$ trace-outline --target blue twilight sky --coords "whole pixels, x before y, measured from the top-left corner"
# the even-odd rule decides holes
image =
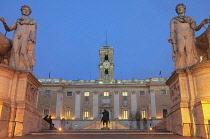
[[[171,57],[171,46],[168,42],[169,37],[169,23],[172,18],[176,16],[175,7],[178,3],[184,3],[187,7],[186,15],[191,16],[196,20],[198,25],[204,18],[208,18],[210,13],[210,0],[0,0],[0,17],[4,17],[10,26],[16,19],[21,17],[20,7],[23,5],[29,5],[33,11],[30,17],[35,19],[38,25],[36,51],[36,65],[34,71],[35,75],[41,79],[49,78],[49,72],[51,72],[51,78],[57,79],[61,77],[66,80],[77,80],[79,76],[80,80],[99,79],[99,48],[104,46],[107,32],[109,46],[113,47],[115,51],[114,58],[115,70],[114,75],[115,79],[140,79],[153,78],[158,77],[161,69],[163,77],[169,77],[174,70],[174,66]],[[5,33],[3,26],[0,22],[0,32]],[[12,38],[13,32],[8,32],[7,37]],[[195,34],[200,35],[205,29],[205,28]]]

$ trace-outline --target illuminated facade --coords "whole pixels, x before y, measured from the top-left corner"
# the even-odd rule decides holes
[[[113,58],[114,50],[110,47],[106,45],[99,50],[100,58],[99,71],[100,69],[100,80],[72,80],[50,79],[39,79],[43,86],[39,88],[38,104],[36,108],[44,115],[52,115],[55,126],[58,127],[62,126],[61,119],[65,120],[65,129],[98,129],[102,125],[97,121],[101,121],[102,116],[101,112],[105,109],[109,112],[112,129],[126,128],[143,129],[143,118],[147,119],[148,126],[154,126],[164,118],[168,112],[170,107],[170,98],[168,86],[165,85],[167,78],[153,78],[142,80],[114,80],[114,65]]]

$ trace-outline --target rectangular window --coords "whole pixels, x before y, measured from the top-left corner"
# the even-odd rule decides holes
[[[128,96],[128,92],[122,92],[122,96]]]
[[[84,96],[89,96],[91,94],[88,92],[84,92]]]
[[[68,92],[67,91],[66,96],[72,96],[72,92]]]
[[[159,94],[163,95],[167,95],[166,90],[161,90],[161,93]]]
[[[167,113],[168,113],[167,109],[163,109],[163,118],[166,118]]]
[[[66,110],[66,119],[70,119],[70,110]]]
[[[45,92],[45,96],[50,96],[51,94],[51,90],[46,90]]]
[[[105,55],[105,61],[108,61],[108,55]]]
[[[146,118],[146,112],[147,111],[143,110],[141,112],[142,119]]]
[[[104,96],[109,96],[109,92],[104,92]]]
[[[145,91],[140,91],[140,96],[146,96]]]
[[[49,115],[49,109],[44,109],[43,114],[45,115]]]
[[[88,119],[89,117],[89,111],[84,111],[84,119]]]
[[[128,119],[128,111],[127,110],[123,110],[123,119]]]

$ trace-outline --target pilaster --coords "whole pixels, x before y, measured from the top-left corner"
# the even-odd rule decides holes
[[[132,117],[134,120],[137,112],[137,103],[136,92],[135,91],[131,91],[131,111]]]
[[[62,90],[58,90],[57,92],[56,105],[56,117],[57,119],[61,119],[62,115],[62,110],[63,106],[62,108],[63,104],[63,94]]]
[[[80,107],[81,99],[81,95],[80,91],[76,91],[75,100],[75,119],[80,119],[80,114],[81,112],[80,113],[81,109],[81,105]]]
[[[114,91],[114,119],[118,119],[119,117],[119,108],[120,110],[119,101],[119,92],[118,91]]]
[[[98,119],[98,98],[99,100],[98,96],[98,92],[96,91],[94,92],[93,93],[93,117],[94,119]]]
[[[156,106],[155,93],[153,89],[151,89],[150,92],[150,98],[151,112],[151,118],[156,118]]]

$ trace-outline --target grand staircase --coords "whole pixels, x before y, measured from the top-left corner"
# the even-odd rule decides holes
[[[109,124],[109,130],[100,130],[103,126],[101,122],[99,121],[93,121],[77,129],[73,130],[60,130],[62,131],[56,130],[45,130],[35,133],[31,133],[25,137],[27,137],[27,138],[40,139],[62,139],[67,139],[71,138],[76,139],[85,139],[83,138],[90,139],[99,139],[97,138],[104,139],[110,138],[121,139],[137,139],[141,138],[150,139],[154,139],[157,135],[158,137],[162,137],[165,139],[173,138],[174,137],[177,139],[179,139],[177,135],[173,135],[173,133],[163,130],[141,130],[133,129],[128,125],[122,122],[118,121],[111,121]],[[25,139],[27,139],[26,138],[22,138]]]
[[[111,121],[109,124],[109,130],[100,130],[103,126],[101,122],[99,121],[93,121],[77,129],[65,130],[60,130],[62,131],[56,130],[44,130],[39,132],[33,133],[31,133],[25,137],[33,139],[60,139],[67,139],[71,138],[76,139],[85,139],[83,138],[90,139],[99,139],[97,138],[104,139],[110,138],[121,139],[140,139],[138,138],[153,139],[157,137],[157,136],[165,139],[174,138],[179,139],[178,136],[173,134],[173,133],[163,130],[144,130],[134,129],[130,126],[125,123],[118,121]],[[22,138],[25,139],[27,138]]]

